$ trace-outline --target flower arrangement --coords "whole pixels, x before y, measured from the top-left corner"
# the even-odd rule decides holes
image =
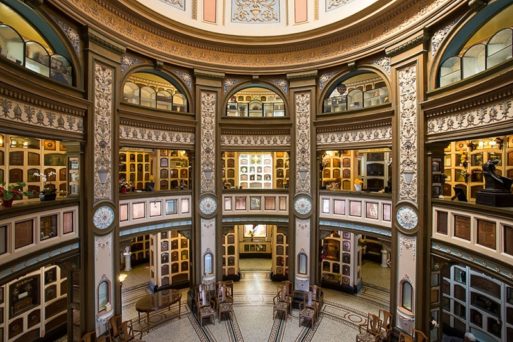
[[[130,182],[126,181],[126,179],[124,178],[120,178],[119,181],[120,192],[122,193],[126,193],[126,192],[130,191],[130,190],[132,186]]]
[[[43,180],[43,188],[40,193],[39,196],[41,200],[54,200],[56,197],[56,190],[55,186],[51,183],[50,178],[56,176],[56,172],[52,171],[50,171],[45,174],[46,173],[37,173],[37,172],[32,175],[39,177],[42,182]]]
[[[22,182],[16,182],[18,183],[6,185],[3,183],[1,183],[0,188],[0,197],[2,200],[2,205],[5,207],[11,207],[13,201],[18,199],[22,199],[24,194],[28,197],[29,193],[23,191],[23,188],[26,184]]]
[[[354,181],[354,184],[357,185],[363,185],[363,183],[364,183],[362,179],[358,178],[357,177]]]

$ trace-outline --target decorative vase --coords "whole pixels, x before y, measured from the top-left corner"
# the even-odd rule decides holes
[[[2,206],[5,208],[11,208],[14,200],[14,198],[13,198],[9,200],[7,200],[3,199],[2,202]]]
[[[362,191],[362,184],[354,184],[355,190],[356,191]]]

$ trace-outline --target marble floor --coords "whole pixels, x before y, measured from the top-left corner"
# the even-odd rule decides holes
[[[299,311],[294,309],[287,319],[272,318],[274,297],[279,283],[271,282],[268,270],[252,270],[250,271],[241,271],[241,280],[234,283],[234,313],[231,317],[220,320],[216,318],[214,324],[205,322],[202,327],[186,305],[187,289],[182,290],[181,318],[178,318],[177,309],[173,306],[170,311],[166,309],[155,313],[151,320],[164,320],[159,325],[143,335],[142,339],[147,342],[158,341],[245,341],[249,342],[274,341],[354,341],[358,330],[358,325],[364,323],[368,312],[378,313],[379,309],[387,307],[386,299],[365,295],[352,295],[325,288],[325,303],[317,322],[312,328],[300,326],[298,321]],[[142,265],[130,272],[123,285],[123,320],[136,319],[135,302],[148,291],[147,281],[149,277],[148,270]],[[244,262],[248,260],[249,265],[244,265],[243,269],[257,269],[261,267],[261,261],[267,259],[240,259]]]

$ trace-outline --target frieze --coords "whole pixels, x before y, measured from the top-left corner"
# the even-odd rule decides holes
[[[21,102],[2,96],[0,96],[0,102],[2,113],[0,118],[14,122],[22,123],[47,129],[55,129],[60,131],[83,134],[84,129],[83,124],[83,117],[72,115],[51,110],[42,107]]]
[[[381,141],[392,142],[392,126],[386,126],[384,127],[378,127],[374,128],[344,131],[321,133],[317,133],[317,146],[335,145],[356,143],[373,142]]]
[[[172,69],[171,67],[171,72],[179,78],[186,86],[192,93],[193,89],[193,78],[191,72],[177,68],[173,67]]]
[[[221,135],[221,146],[281,146],[286,147],[291,145],[291,139],[289,135]]]
[[[174,8],[179,9],[183,11],[185,11],[185,0],[159,0],[162,2]]]
[[[112,131],[113,93],[114,69],[98,62],[94,64],[95,89],[94,90],[94,185],[94,198],[95,202],[106,199],[112,200]]]
[[[121,36],[135,43],[144,42],[145,48],[167,54],[170,58],[193,60],[197,63],[203,63],[216,64],[222,62],[224,71],[227,65],[234,67],[253,67],[257,66],[276,67],[287,67],[306,64],[314,62],[318,65],[336,58],[340,60],[342,55],[353,53],[358,49],[367,50],[369,46],[377,44],[399,34],[408,28],[418,25],[448,3],[448,0],[422,0],[408,1],[394,11],[363,23],[357,27],[309,43],[307,47],[299,49],[294,43],[283,47],[253,47],[249,46],[237,47],[232,45],[208,44],[179,36],[168,30],[163,29],[159,26],[146,24],[144,19],[125,8],[120,8],[118,3],[101,0],[70,0],[67,4],[73,6],[73,10],[116,32]]]
[[[387,56],[383,56],[373,60],[372,63],[373,64],[377,66],[381,69],[389,76],[391,75],[391,65],[390,67],[391,62],[391,58]]]
[[[296,124],[296,193],[310,193],[311,189],[310,168],[311,170],[311,124],[310,120],[311,114],[311,93],[295,93]]]
[[[194,145],[195,141],[195,137],[194,133],[186,132],[181,132],[166,130],[151,128],[137,127],[126,125],[120,125],[120,139],[133,141],[150,142],[170,144],[189,145]]]
[[[427,123],[427,135],[452,132],[468,129],[475,128],[508,121],[513,119],[513,99],[509,99],[503,101],[490,104],[465,111],[441,116],[433,116],[428,118]]]
[[[442,43],[447,36],[455,25],[456,25],[460,18],[456,18],[447,24],[443,27],[434,32],[431,38],[431,44],[430,42],[431,52],[432,57],[436,54],[440,47]]]
[[[329,82],[333,79],[336,74],[337,76],[338,71],[330,71],[322,74],[319,78],[318,87],[319,85],[319,90],[322,91]]]
[[[210,92],[201,92],[201,116],[200,120],[201,128],[201,185],[201,193],[210,192],[215,193],[215,171],[216,149],[215,133],[216,125],[216,112],[217,98],[216,93]]]
[[[417,137],[418,133],[417,124],[417,93],[416,82],[417,78],[416,71],[416,65],[411,65],[399,70],[398,71],[399,95],[399,143],[400,149],[399,154],[400,158],[399,171],[400,176],[399,193],[399,200],[409,200],[417,204],[418,197],[417,186],[417,148],[418,144]]]
[[[267,23],[278,23],[280,20],[280,12],[279,1],[271,0],[231,0],[231,21],[234,23],[254,24]]]
[[[64,34],[70,42],[77,55],[80,55],[81,49],[81,41],[80,36],[77,30],[64,21],[60,19],[56,19],[56,23],[61,29]]]

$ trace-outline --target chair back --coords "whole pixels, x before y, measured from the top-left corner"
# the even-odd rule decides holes
[[[293,289],[293,285],[291,281],[286,280],[281,283],[286,290],[286,295],[288,296],[292,295]]]
[[[382,328],[388,331],[391,329],[391,314],[390,312],[386,310],[380,309],[379,312],[379,316],[382,321]]]
[[[375,315],[371,313],[368,314],[367,331],[370,333],[374,335],[379,335],[381,332],[381,321],[378,316]]]
[[[399,336],[399,342],[414,342],[413,337],[402,332],[401,332]]]
[[[121,315],[113,315],[109,320],[110,325],[111,329],[111,335],[113,338],[117,338],[120,335],[121,331],[121,327],[122,319]]]

